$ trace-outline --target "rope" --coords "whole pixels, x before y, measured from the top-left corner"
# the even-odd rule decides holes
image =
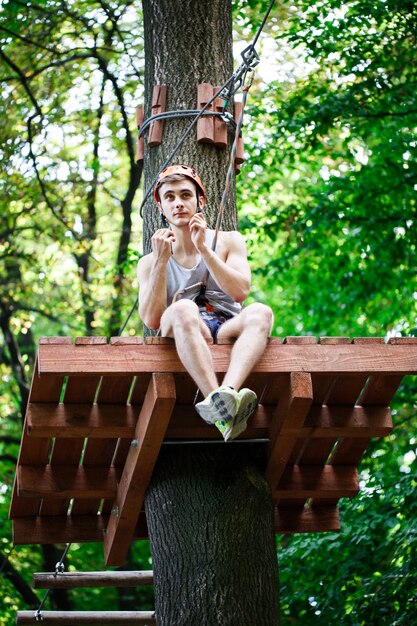
[[[159,113],[147,118],[141,126],[138,134],[139,138],[147,129],[150,124],[155,121],[172,119],[193,117],[200,114],[200,110],[175,110],[166,112]],[[221,118],[224,121],[231,124],[235,128],[236,125],[232,115],[228,112],[224,111],[220,112],[210,111],[204,111],[203,116],[212,116]]]
[[[60,559],[55,567],[54,577],[57,577],[59,573],[65,572],[64,560],[71,546],[71,543],[68,543]],[[35,611],[34,618],[37,623],[43,621],[42,610],[48,597],[50,593],[51,589],[49,588],[46,592],[37,610]]]

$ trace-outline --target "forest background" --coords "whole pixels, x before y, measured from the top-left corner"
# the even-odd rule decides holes
[[[417,5],[407,0],[278,1],[257,47],[261,60],[249,97],[244,130],[246,159],[236,183],[239,228],[247,239],[253,275],[251,299],[271,304],[275,314],[274,335],[396,336],[417,334],[416,228],[417,146]],[[54,568],[63,547],[12,547],[8,513],[24,413],[38,337],[46,335],[117,335],[136,299],[135,267],[141,252],[141,221],[139,217],[141,170],[135,159],[135,108],[143,99],[143,38],[140,0],[4,0],[0,2],[0,169],[0,522],[2,530],[0,553],[0,626],[12,625],[17,608],[37,607],[40,599],[30,588],[31,573]],[[342,532],[276,537],[279,563],[282,625],[417,625],[416,382],[406,379],[395,399],[393,435],[372,443],[360,467],[361,494],[341,505]],[[83,609],[152,608],[152,591],[82,590],[50,597],[49,607]],[[269,2],[262,0],[233,1],[236,59],[255,33]],[[73,545],[66,562],[71,570],[103,569],[101,544]],[[132,547],[128,568],[150,569],[149,545],[143,542]],[[135,312],[123,334],[141,334],[142,326]]]

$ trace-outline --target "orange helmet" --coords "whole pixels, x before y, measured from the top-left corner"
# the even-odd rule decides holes
[[[202,197],[206,198],[206,193],[204,187],[200,178],[195,169],[189,167],[185,165],[174,165],[167,167],[160,172],[157,182],[154,188],[154,197],[157,203],[160,201],[159,194],[159,187],[163,184],[163,180],[167,177],[176,174],[181,174],[191,179],[196,185],[200,191]]]

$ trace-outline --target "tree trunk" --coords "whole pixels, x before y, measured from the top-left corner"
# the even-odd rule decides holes
[[[197,86],[204,82],[220,87],[233,73],[231,0],[211,0],[207,3],[194,0],[143,0],[145,43],[145,118],[150,117],[153,87],[157,84],[167,85],[167,111],[187,109],[197,109]],[[206,218],[210,226],[214,225],[225,183],[230,151],[219,149],[211,144],[197,144],[195,127],[172,160],[172,164],[181,163],[195,167],[200,174],[207,189]],[[165,121],[162,144],[145,150],[144,169],[144,188],[147,189],[183,133],[190,124],[190,118]],[[150,252],[150,238],[159,224],[159,213],[152,195],[144,209],[144,253]],[[231,209],[225,219],[224,229],[236,228],[236,211]],[[233,185],[229,204],[234,205]],[[232,131],[229,131],[229,143],[233,142]]]
[[[259,450],[255,444],[230,444],[167,445],[161,453],[146,498],[146,511],[153,559],[156,617],[159,626],[276,626],[278,622],[278,576],[273,525],[273,509],[269,487],[260,470]]]
[[[156,611],[158,626],[274,626],[278,625],[278,570],[274,539],[273,506],[269,487],[264,478],[259,461],[259,447],[250,444],[220,442],[216,444],[202,444],[165,446],[161,453],[145,500],[154,569]],[[204,82],[217,86],[223,85],[233,72],[231,0],[213,0],[199,3],[194,0],[143,0],[145,40],[145,119],[151,115],[151,101],[154,84],[163,84],[168,86],[167,110],[197,109],[197,85]],[[207,189],[208,199],[204,212],[210,227],[214,224],[225,183],[233,134],[229,131],[229,149],[221,150],[210,144],[198,144],[194,128],[170,164],[181,163],[196,167]],[[144,178],[146,189],[159,171],[189,123],[190,119],[165,121],[162,145],[149,148],[145,139]],[[150,251],[150,237],[159,224],[159,213],[151,194],[144,211],[144,254]],[[223,225],[224,230],[237,227],[233,185]]]

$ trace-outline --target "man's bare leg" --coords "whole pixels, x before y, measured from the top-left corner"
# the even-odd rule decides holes
[[[230,363],[226,374],[223,381],[223,385],[232,387],[238,391],[264,352],[271,329],[273,321],[273,315],[270,308],[261,304],[253,304],[243,309],[242,313],[228,321],[221,327],[218,334],[218,338],[237,338],[232,350]]]
[[[210,331],[200,318],[197,305],[193,301],[184,299],[172,304],[164,313],[161,319],[161,332],[163,336],[175,338],[177,353],[182,363],[205,397],[219,385],[214,369],[210,350],[205,339],[211,337]]]

